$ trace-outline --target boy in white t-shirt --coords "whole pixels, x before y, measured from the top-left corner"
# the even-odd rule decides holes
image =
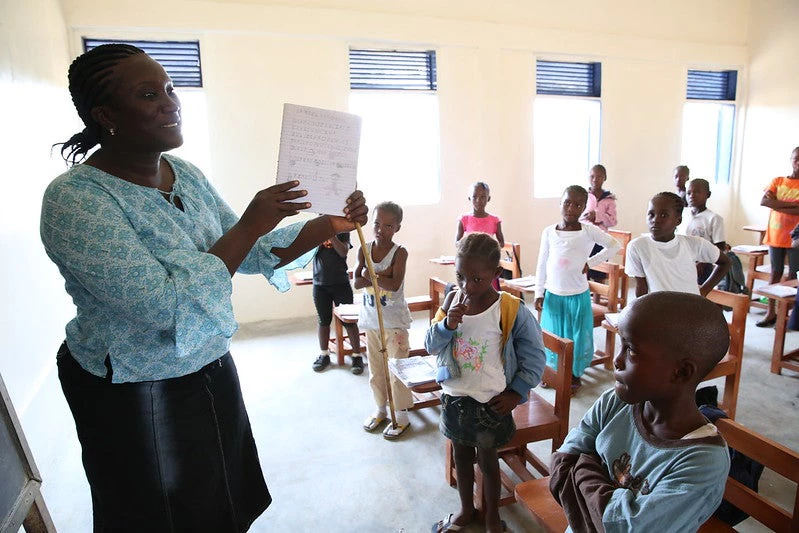
[[[710,242],[696,237],[675,234],[675,230],[682,220],[683,202],[679,195],[669,192],[660,192],[649,201],[647,220],[651,235],[639,237],[631,241],[627,249],[625,270],[628,275],[636,278],[636,296],[639,297],[650,292],[667,291],[678,291],[706,296],[720,281],[727,273],[731,264],[730,259]],[[696,262],[716,263],[709,276],[700,287],[696,279]]]
[[[706,203],[711,194],[708,181],[703,179],[693,179],[688,184],[686,191],[686,196],[690,210],[690,214],[680,228],[679,233],[704,239],[715,245],[724,254],[727,249],[726,238],[723,218],[707,208]],[[701,285],[709,277],[713,267],[711,263],[697,263],[698,281]]]

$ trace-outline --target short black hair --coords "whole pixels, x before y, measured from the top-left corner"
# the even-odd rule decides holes
[[[710,193],[710,185],[708,181],[704,179],[700,178],[697,178],[690,180],[689,185],[692,184],[696,184],[701,187],[707,192]]]
[[[481,187],[485,190],[488,195],[490,195],[490,189],[489,185],[485,182],[481,181],[478,181],[474,183],[472,187],[472,192],[476,187]]]
[[[675,167],[675,171],[684,171],[686,175],[686,176],[690,176],[690,170],[688,166],[684,165],[677,165],[679,166]]]
[[[665,198],[673,203],[676,214],[681,217],[685,205],[683,199],[677,194],[669,191],[665,191],[654,195],[650,201],[656,198],[660,197]]]
[[[376,205],[374,209],[375,211],[380,210],[388,212],[394,215],[397,221],[397,223],[401,223],[403,218],[403,211],[402,207],[395,203],[390,201],[386,201],[380,203]]]
[[[588,196],[588,191],[583,187],[579,185],[569,185],[564,191],[563,195],[567,195],[571,193],[577,194],[583,196],[583,202],[587,204]]]
[[[601,171],[604,176],[607,177],[607,175],[606,168],[601,164],[596,164],[591,167],[592,170],[596,169],[597,170]]]
[[[487,266],[493,269],[498,268],[501,255],[499,244],[493,237],[486,233],[475,232],[469,234],[460,241],[459,241],[456,253],[456,257],[461,258],[477,259],[485,261]]]
[[[677,359],[689,357],[696,363],[697,371],[696,382],[701,381],[727,353],[730,342],[729,327],[720,307],[713,302],[699,295],[670,291],[661,291],[647,294],[636,299],[623,312],[629,314],[628,320],[642,321],[649,333],[650,340],[656,341]]]

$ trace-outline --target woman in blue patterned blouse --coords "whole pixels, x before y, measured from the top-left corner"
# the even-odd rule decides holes
[[[275,230],[280,221],[309,207],[297,182],[273,186],[258,192],[239,219],[196,167],[164,152],[182,145],[180,104],[164,68],[138,48],[123,44],[102,45],[78,57],[69,68],[69,90],[85,129],[68,140],[60,150],[72,168],[54,180],[44,195],[40,232],[48,256],[57,264],[78,312],[66,327],[66,340],[56,357],[62,388],[74,416],[92,495],[95,531],[245,531],[272,501],[261,470],[235,367],[227,348],[237,327],[231,306],[232,273],[261,273],[281,291],[289,288],[283,269],[323,241],[366,221],[368,211],[362,193],[354,192],[341,216],[323,216]]]

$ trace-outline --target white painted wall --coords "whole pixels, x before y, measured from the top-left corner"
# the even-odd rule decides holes
[[[0,212],[2,307],[0,311],[0,368],[47,479],[57,461],[58,442],[46,442],[52,413],[66,414],[59,394],[38,395],[41,382],[55,389],[53,357],[73,310],[56,269],[45,256],[38,237],[39,206],[45,185],[65,168],[58,158],[48,159],[50,147],[80,128],[66,91],[66,69],[80,49],[80,36],[144,38],[200,38],[209,114],[213,181],[235,209],[242,211],[254,192],[274,180],[282,103],[286,101],[347,110],[347,49],[349,45],[430,46],[438,50],[441,121],[442,204],[435,206],[409,206],[398,240],[409,247],[408,294],[425,293],[428,276],[452,273],[427,261],[452,249],[457,215],[468,209],[467,188],[477,178],[492,184],[491,210],[503,216],[506,236],[521,243],[523,270],[533,272],[541,228],[558,219],[557,200],[532,200],[532,107],[535,57],[601,60],[603,64],[602,162],[609,168],[609,186],[620,198],[620,227],[643,232],[646,201],[654,192],[671,188],[671,172],[679,157],[685,72],[688,67],[738,68],[742,111],[732,187],[714,189],[711,207],[728,218],[733,242],[750,242],[752,237],[734,229],[748,222],[765,222],[766,211],[757,205],[767,179],[787,171],[790,148],[799,144],[795,29],[799,20],[799,5],[793,0],[757,0],[728,0],[619,0],[507,1],[345,0],[290,1],[244,0],[141,0],[137,1],[65,0],[0,0],[0,154],[4,163],[5,207]],[[260,277],[235,277],[234,306],[240,322],[314,313],[307,286],[279,296]]]

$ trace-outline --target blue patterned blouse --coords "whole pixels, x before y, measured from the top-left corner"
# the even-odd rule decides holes
[[[232,282],[225,263],[206,251],[239,219],[196,167],[174,156],[164,155],[176,175],[172,194],[180,198],[184,211],[172,205],[157,189],[133,184],[87,165],[77,165],[54,180],[46,190],[43,201],[40,232],[47,253],[65,278],[65,286],[77,308],[77,316],[66,325],[66,337],[71,353],[84,369],[97,376],[106,376],[105,359],[109,355],[115,383],[146,381],[177,377],[192,373],[226,353],[237,326],[231,304]],[[295,223],[261,237],[238,269],[242,273],[261,273],[282,292],[290,288],[284,270],[308,263],[315,250],[276,271],[279,258],[270,252],[273,247],[282,248],[293,242],[304,223]]]

